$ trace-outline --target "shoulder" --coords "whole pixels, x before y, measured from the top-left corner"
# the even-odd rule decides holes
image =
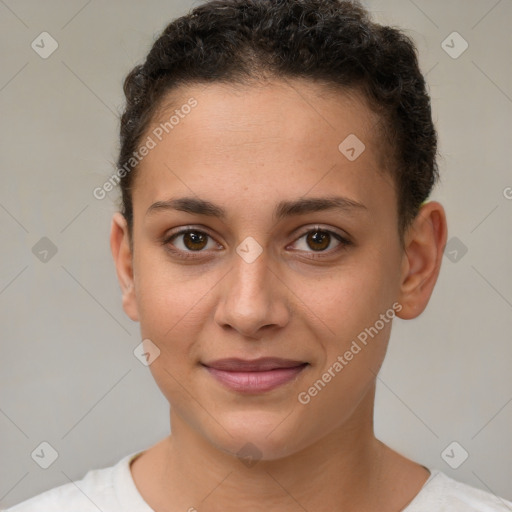
[[[82,479],[64,484],[41,493],[6,510],[5,512],[40,512],[44,510],[55,512],[89,512],[108,511],[116,512],[120,510],[118,497],[119,485],[122,481],[122,477],[129,468],[129,460],[137,455],[130,454],[113,466],[88,471]]]
[[[488,492],[458,481],[453,479],[438,469],[430,469],[431,475],[418,494],[412,501],[402,512],[430,512],[434,510],[441,512],[512,512],[512,502]]]

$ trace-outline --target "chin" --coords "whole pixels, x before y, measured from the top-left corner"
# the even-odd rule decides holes
[[[311,438],[292,416],[285,413],[274,414],[259,412],[260,413],[244,414],[239,413],[228,421],[224,420],[220,422],[230,434],[220,427],[206,437],[220,450],[242,459],[271,461],[284,458],[294,454],[308,445]]]

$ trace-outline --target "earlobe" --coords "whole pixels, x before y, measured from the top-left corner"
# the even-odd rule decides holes
[[[127,315],[134,321],[139,321],[136,297],[136,293],[134,283],[133,260],[127,223],[125,218],[121,213],[116,212],[112,219],[110,239],[111,250],[115,265],[118,279],[122,293],[123,308]]]
[[[446,216],[442,205],[437,202],[433,201],[423,205],[415,219],[405,235],[405,252],[404,250],[399,301],[403,308],[396,316],[405,319],[411,319],[420,315],[426,307],[431,296],[440,271],[444,248],[446,244],[447,232]]]

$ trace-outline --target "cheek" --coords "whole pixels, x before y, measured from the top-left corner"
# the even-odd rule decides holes
[[[180,278],[175,272],[170,271],[170,265],[160,267],[154,263],[140,266],[146,270],[139,272],[137,294],[141,335],[143,339],[150,339],[160,350],[159,355],[150,366],[150,370],[156,383],[167,400],[179,410],[186,411],[189,395],[185,392],[191,385],[195,376],[194,364],[200,357],[198,342],[208,313],[208,290],[212,285],[206,275],[201,279],[189,280]]]
[[[330,328],[325,336],[319,336],[323,354],[312,371],[310,378],[299,391],[297,399],[303,409],[304,420],[311,429],[315,430],[316,418],[322,417],[325,430],[338,427],[346,421],[373,385],[385,357],[393,319],[395,314],[393,302],[388,292],[382,289],[379,272],[373,273],[367,272],[359,275],[354,271],[337,280],[335,284],[323,290],[323,307],[318,309],[321,321]],[[317,296],[317,308],[322,304],[317,290],[315,296],[312,290],[310,295],[312,302]]]
[[[397,288],[396,280],[398,266],[391,257],[386,261],[383,254],[376,251],[368,251],[349,265],[342,267],[330,276],[316,282],[314,286],[309,282],[303,288],[301,295],[306,298],[305,302],[320,320],[317,324],[325,334],[317,336],[322,346],[323,357],[319,358],[315,376],[328,386],[331,392],[325,394],[319,403],[337,398],[329,393],[343,397],[351,396],[352,401],[362,392],[378,371],[385,357],[393,319],[397,310],[394,306]]]
[[[181,344],[188,338],[182,334],[202,324],[197,317],[204,314],[205,298],[216,283],[215,276],[210,272],[199,273],[193,266],[180,266],[167,261],[163,249],[153,249],[141,250],[135,262],[135,285],[142,336],[153,337],[161,343],[176,343]]]
[[[360,330],[374,323],[379,316],[392,306],[397,289],[394,277],[395,271],[391,272],[389,268],[380,261],[370,261],[366,263],[360,260],[355,263],[343,266],[329,274],[318,279],[301,281],[301,295],[306,306],[329,328],[328,332],[332,336],[353,336]]]

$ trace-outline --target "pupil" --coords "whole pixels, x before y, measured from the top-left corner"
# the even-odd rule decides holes
[[[313,244],[312,248],[310,244],[310,247],[314,250],[320,250],[325,249],[329,244],[330,240],[330,236],[328,233],[317,231],[309,234],[307,238],[308,243],[316,244],[316,248]]]
[[[184,235],[184,242],[187,248],[193,250],[197,250],[203,248],[205,245],[206,237],[202,234],[195,232],[189,232]]]

